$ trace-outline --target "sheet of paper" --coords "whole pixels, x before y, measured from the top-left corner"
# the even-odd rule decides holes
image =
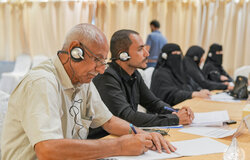
[[[236,129],[230,129],[229,127],[229,129],[218,127],[187,127],[189,128],[184,128],[178,131],[182,132],[192,134],[203,136],[215,138],[222,138],[233,135],[236,131]]]
[[[229,120],[229,116],[227,111],[225,110],[221,111],[208,112],[198,113],[194,113],[195,118],[194,119],[191,125],[189,126],[222,126],[224,121],[225,121]]]
[[[161,126],[147,127],[138,127],[141,129],[162,129],[175,128],[183,128],[183,125],[175,125],[173,126]]]
[[[150,150],[142,155],[138,156],[120,156],[107,158],[107,159],[118,160],[146,160],[144,159],[148,160],[163,159],[180,157],[185,156],[189,156],[204,155],[209,154],[220,153],[225,152],[228,147],[228,146],[222,143],[212,139],[205,137],[201,138],[174,142],[171,143],[176,147],[177,147],[177,151],[170,154],[164,153],[159,153],[156,151],[152,151]]]
[[[240,100],[233,99],[235,98],[231,96],[227,93],[223,92],[224,93],[220,93],[213,95],[210,96],[210,100],[214,101],[229,102],[240,102]]]

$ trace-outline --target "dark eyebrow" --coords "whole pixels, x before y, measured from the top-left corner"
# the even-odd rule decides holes
[[[145,47],[145,45],[141,45],[137,48],[140,49],[144,47]]]

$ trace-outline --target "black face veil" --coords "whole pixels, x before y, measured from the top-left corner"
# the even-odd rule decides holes
[[[158,61],[156,67],[156,69],[161,66],[164,67],[170,68],[170,69],[177,80],[184,84],[186,83],[185,80],[183,68],[182,61],[182,54],[176,55],[178,54],[173,54],[171,53],[175,51],[179,51],[181,52],[180,46],[176,44],[172,43],[167,43],[169,44],[164,45],[162,49],[162,53],[159,56]]]
[[[222,61],[223,55],[221,54],[216,54],[217,51],[222,51],[223,49],[221,45],[215,43],[210,46],[206,61],[205,63],[209,62],[210,61],[215,64],[215,65],[220,66],[222,65]]]

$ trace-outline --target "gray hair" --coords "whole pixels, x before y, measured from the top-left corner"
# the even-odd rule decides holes
[[[87,44],[92,44],[94,43],[97,47],[107,42],[106,36],[103,34],[101,30],[100,30],[95,26],[91,24],[83,23],[82,23],[75,26],[67,33],[63,46],[62,50],[67,50],[72,42],[72,41],[77,40],[82,43],[83,43],[87,46],[89,45]]]

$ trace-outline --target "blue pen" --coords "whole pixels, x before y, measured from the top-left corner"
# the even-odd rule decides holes
[[[176,126],[167,126],[167,127],[165,127],[165,128],[183,128],[183,125],[176,125]],[[163,128],[164,128],[164,127]]]
[[[130,124],[130,126],[134,133],[137,134],[137,132],[134,127],[133,124]]]
[[[165,106],[164,105],[164,109],[169,111],[172,112],[178,112],[178,111],[172,108]]]

